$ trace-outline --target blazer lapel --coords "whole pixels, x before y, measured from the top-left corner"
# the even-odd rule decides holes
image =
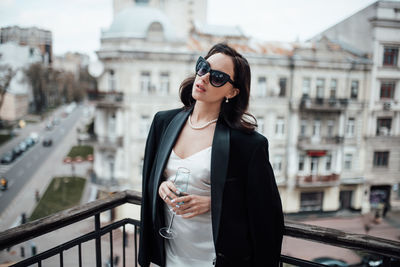
[[[159,149],[156,158],[155,164],[156,168],[154,174],[154,182],[152,187],[154,191],[153,193],[152,206],[152,219],[154,224],[156,221],[157,208],[158,186],[159,186],[163,171],[167,162],[172,149],[176,141],[178,136],[188,117],[192,110],[193,109],[188,110],[184,110],[178,113],[171,121],[167,127],[160,143]]]
[[[212,224],[214,244],[217,244],[217,241],[219,230],[221,211],[221,209],[223,198],[224,187],[227,174],[229,160],[230,146],[230,132],[229,128],[222,123],[218,122],[215,130],[212,147],[211,164],[211,173],[210,177],[211,183],[211,202]]]

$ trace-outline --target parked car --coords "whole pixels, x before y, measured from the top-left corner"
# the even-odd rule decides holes
[[[25,152],[27,149],[28,148],[25,142],[23,141],[21,142],[20,142],[18,146],[19,146],[20,150],[23,152]]]
[[[52,120],[52,124],[55,126],[60,124],[60,119],[59,118],[55,118]]]
[[[35,143],[37,143],[39,140],[39,136],[37,132],[31,132],[29,137],[32,138]]]
[[[44,147],[52,146],[52,139],[50,138],[45,138],[42,143]]]
[[[3,191],[7,190],[8,186],[8,181],[5,177],[1,177],[0,180],[0,189]]]
[[[48,124],[47,122],[45,129],[49,131],[53,129],[53,126],[51,122],[49,122]]]
[[[367,254],[369,255],[364,255],[362,259],[362,266],[365,267],[376,267],[385,266],[383,261],[383,257],[382,256]],[[391,265],[389,266],[400,266],[400,261],[392,258],[390,263]]]
[[[327,266],[347,267],[349,266],[348,263],[345,262],[341,260],[328,257],[320,257],[312,260],[313,261],[317,263],[323,264]]]
[[[34,145],[35,143],[35,142],[31,137],[27,137],[24,141],[27,147],[30,147]]]
[[[7,152],[1,157],[1,163],[4,164],[8,164],[12,162],[15,158],[14,153],[11,151]]]
[[[13,151],[14,156],[17,157],[23,152],[20,148],[18,144],[17,146],[14,147],[12,153]]]

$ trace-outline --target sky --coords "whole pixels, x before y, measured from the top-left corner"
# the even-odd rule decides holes
[[[358,11],[375,2],[377,0],[208,0],[208,22],[212,24],[229,25],[238,25],[249,36],[268,41],[304,41],[325,29],[335,24]],[[16,25],[24,27],[35,26],[52,31],[53,37],[53,48],[54,54],[59,55],[69,51],[89,54],[92,60],[96,59],[95,51],[99,49],[101,29],[107,29],[112,22],[112,0],[0,0],[0,27]]]

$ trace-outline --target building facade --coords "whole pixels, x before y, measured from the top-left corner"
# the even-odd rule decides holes
[[[391,205],[396,207],[400,205],[400,116],[400,63],[399,59],[400,39],[400,1],[378,1],[350,17],[314,37],[313,41],[326,37],[357,48],[368,56],[373,62],[369,81],[370,85],[367,98],[364,130],[363,135],[365,144],[364,167],[364,176],[370,190],[369,194],[371,203],[373,207],[381,205]]]
[[[52,60],[52,35],[51,31],[37,28],[37,27],[22,28],[18,26],[9,26],[0,28],[0,44],[11,42],[15,43],[22,46],[26,46],[39,49],[40,53],[42,57],[42,63],[51,64]]]
[[[20,119],[28,113],[33,101],[33,96],[32,87],[26,77],[24,71],[26,67],[34,63],[41,62],[42,58],[39,49],[26,46],[22,46],[12,42],[0,44],[0,79],[5,89],[0,97],[1,104],[0,111],[0,120],[14,121]]]
[[[387,110],[383,110],[380,98],[371,93],[376,86],[376,60],[364,47],[346,43],[324,34],[307,43],[255,42],[238,28],[214,25],[208,25],[205,20],[206,1],[179,1],[179,5],[173,0],[126,1],[116,0],[114,4],[114,19],[109,29],[102,32],[101,47],[97,54],[104,67],[98,81],[100,99],[97,103],[95,130],[98,140],[95,150],[94,168],[100,184],[122,189],[126,188],[141,190],[141,173],[145,141],[153,116],[157,111],[180,107],[179,94],[180,83],[188,76],[194,74],[194,65],[199,55],[204,55],[214,43],[226,41],[242,53],[248,60],[252,70],[250,111],[257,119],[259,131],[269,139],[270,161],[273,167],[282,199],[284,211],[288,213],[315,211],[336,211],[340,209],[369,210],[370,191],[374,189],[375,171],[367,171],[371,166],[371,151],[377,152],[375,161],[384,164],[386,149],[399,150],[398,135],[398,114],[393,109],[389,110],[397,124],[388,130]],[[369,125],[379,119],[380,132],[393,133],[385,147],[381,141],[383,137],[374,135],[376,128]],[[389,190],[394,190],[400,179],[393,174]],[[186,14],[188,8],[192,10],[184,20],[179,14]],[[390,89],[384,89],[384,94],[392,95]],[[393,102],[400,96],[393,94]],[[173,7],[175,13],[167,13]],[[397,78],[390,75],[391,82]],[[391,157],[397,153],[389,151]],[[390,167],[400,168],[393,163]],[[400,26],[395,31],[400,32]],[[396,202],[393,196],[392,203]]]

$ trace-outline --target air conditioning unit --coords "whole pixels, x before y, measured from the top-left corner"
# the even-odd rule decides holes
[[[390,110],[391,108],[391,102],[384,102],[383,105],[383,109],[386,110]]]

